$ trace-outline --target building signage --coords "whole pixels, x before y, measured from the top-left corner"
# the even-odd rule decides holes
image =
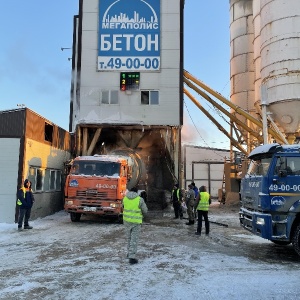
[[[140,72],[121,72],[120,75],[120,90],[124,91],[129,90],[139,90],[140,80]]]
[[[160,69],[160,0],[99,0],[99,16],[98,49],[98,71],[113,71],[117,70],[124,71],[138,71],[136,70],[156,71]]]

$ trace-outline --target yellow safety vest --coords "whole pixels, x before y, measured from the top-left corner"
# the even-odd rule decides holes
[[[25,198],[26,192],[26,188],[24,187],[20,188],[22,189],[24,194],[24,198]],[[21,203],[20,199],[17,200],[17,205],[22,205],[22,201]]]
[[[143,219],[143,217],[141,209],[139,208],[140,198],[139,196],[133,199],[129,199],[129,198],[125,196],[123,200],[124,209],[123,212],[123,220],[128,222],[133,223],[141,224]]]
[[[178,187],[177,191],[176,195],[177,193],[177,197],[178,201],[180,201],[179,197],[180,199],[180,191]],[[175,190],[173,188],[172,193],[172,198]]]
[[[208,211],[209,209],[209,200],[210,196],[208,192],[200,192],[200,195],[199,196],[200,200],[197,207],[197,210]]]

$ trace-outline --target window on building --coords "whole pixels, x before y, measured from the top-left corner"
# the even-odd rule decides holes
[[[32,185],[33,186],[31,186],[34,193],[36,190],[35,185],[36,187],[36,168],[32,167],[30,167],[29,170],[28,180],[31,181]]]
[[[51,124],[47,123],[45,123],[45,141],[51,142],[52,144],[53,136],[53,126]]]
[[[38,192],[43,190],[43,170],[39,168],[35,167],[30,167],[29,171],[28,180],[31,181],[32,185],[31,185],[33,192]]]
[[[57,191],[61,191],[61,172],[60,170],[56,170],[56,177],[55,190]]]
[[[50,170],[50,190],[55,190],[56,178],[56,171],[54,170]]]
[[[143,90],[145,91],[141,91],[141,104],[144,105],[158,105],[159,103],[159,92],[157,91],[149,91]]]
[[[101,100],[102,104],[109,104],[109,91],[102,91],[101,96]]]
[[[101,103],[104,104],[118,104],[119,102],[119,91],[117,90],[105,90],[101,92]]]
[[[50,169],[46,169],[45,171],[44,186],[44,191],[50,191],[50,171],[51,171]]]
[[[119,91],[111,91],[110,94],[110,104],[117,104],[119,103],[118,99]]]
[[[60,170],[48,169],[43,169],[36,167],[30,167],[29,172],[28,178],[32,183],[32,188],[34,192],[49,191],[61,191],[61,172]]]
[[[43,173],[42,169],[36,169],[36,191],[42,191],[43,187]]]

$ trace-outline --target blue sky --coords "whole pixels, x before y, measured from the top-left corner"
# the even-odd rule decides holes
[[[49,1],[37,0],[10,0],[1,2],[0,34],[1,38],[0,57],[0,110],[15,109],[18,104],[22,104],[68,131],[71,75],[71,63],[68,59],[71,55],[71,50],[60,51],[62,46],[68,48],[72,46],[73,16],[78,13],[78,0],[53,0]],[[186,0],[185,4],[184,43],[185,64],[184,68],[196,77],[229,99],[230,80],[229,75],[229,1],[213,0],[209,1],[193,0]],[[190,144],[220,148],[228,148],[230,142],[189,99],[185,97],[185,118],[184,118],[186,142]],[[208,106],[205,101],[195,94],[196,97],[206,109],[222,123],[213,108]]]

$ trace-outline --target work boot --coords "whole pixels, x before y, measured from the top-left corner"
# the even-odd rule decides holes
[[[193,225],[194,223],[194,221],[188,220],[190,221],[185,224],[187,225]]]
[[[32,229],[33,227],[29,225],[27,225],[23,227],[25,228],[23,229]]]
[[[196,235],[201,236],[201,232],[196,231],[195,234]]]
[[[134,258],[130,258],[129,261],[130,264],[134,264],[138,263],[138,260]]]
[[[22,231],[23,230],[22,227],[18,227],[18,231]]]

